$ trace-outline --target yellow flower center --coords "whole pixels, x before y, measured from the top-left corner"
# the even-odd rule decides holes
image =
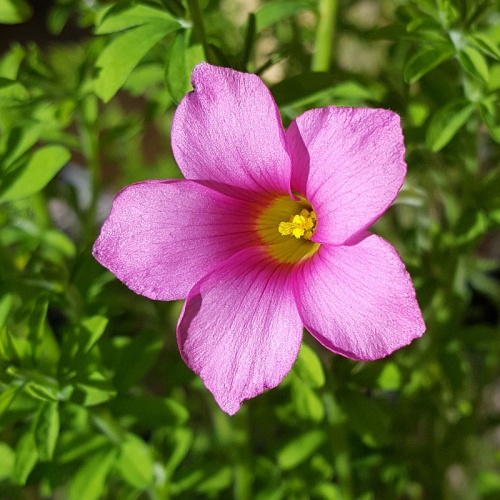
[[[257,229],[270,255],[282,263],[296,263],[312,256],[319,248],[319,244],[311,241],[317,224],[316,214],[309,203],[305,198],[301,198],[297,201],[292,200],[287,196],[282,196],[275,199],[266,206],[258,217],[256,223]]]

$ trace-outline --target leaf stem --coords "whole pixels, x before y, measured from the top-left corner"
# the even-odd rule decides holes
[[[329,72],[334,45],[335,26],[338,7],[338,0],[319,0],[319,17],[316,35],[315,51],[313,55],[312,66],[312,71],[323,72]]]

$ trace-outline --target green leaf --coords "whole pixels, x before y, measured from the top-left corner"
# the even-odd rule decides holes
[[[32,15],[32,8],[26,0],[0,0],[0,24],[15,24],[22,23],[28,20]]]
[[[176,22],[164,23],[155,22],[133,28],[119,35],[110,42],[99,55],[96,64],[99,73],[94,82],[96,94],[105,102],[109,101],[124,83],[132,71],[151,48],[169,33],[180,28],[180,24]]]
[[[0,77],[0,107],[11,106],[17,104],[21,101],[25,100],[29,97],[29,93],[27,89],[19,82],[12,80]]]
[[[282,470],[289,470],[294,468],[301,464],[309,458],[323,443],[327,439],[324,431],[318,429],[316,430],[312,430],[290,441],[278,452],[277,459]]]
[[[120,453],[117,462],[117,467],[122,477],[126,481],[132,486],[138,489],[144,490],[153,485],[153,470],[154,464],[150,447],[143,441],[133,434],[130,433],[125,436],[125,439],[120,448]]]
[[[175,25],[174,30],[179,28],[179,22],[172,15],[165,11],[152,6],[139,3],[137,4],[130,2],[116,3],[110,8],[103,11],[97,21],[96,34],[103,34],[116,32],[140,25],[157,22],[168,23]]]
[[[475,240],[484,235],[489,229],[489,222],[487,214],[483,211],[478,209],[465,212],[459,220],[455,229],[456,237],[453,241],[454,245],[463,245]]]
[[[14,296],[11,294],[4,294],[0,299],[0,328],[7,324],[7,319],[11,310],[12,305]]]
[[[19,69],[24,58],[26,54],[26,51],[21,45],[15,44],[10,47],[9,51],[4,54],[0,59],[0,77],[8,80],[13,81],[17,80]]]
[[[478,33],[467,36],[468,40],[486,55],[492,57],[496,59],[500,59],[500,49],[492,38],[486,34]]]
[[[192,429],[180,428],[173,428],[168,434],[169,441],[172,442],[173,450],[168,455],[168,460],[165,466],[166,471],[170,476],[184,459],[190,450],[194,440],[194,435]]]
[[[78,471],[74,476],[69,486],[68,500],[95,500],[101,498],[104,491],[106,480],[112,466],[115,461],[118,450],[113,449],[102,450],[94,454]]]
[[[458,58],[461,64],[466,71],[473,76],[485,82],[489,82],[489,70],[488,65],[483,55],[478,50],[468,45],[458,52]]]
[[[4,391],[0,394],[0,417],[1,417],[3,413],[7,410],[15,398],[19,390],[19,387],[10,387]]]
[[[415,83],[427,73],[452,56],[454,52],[453,48],[449,46],[443,46],[438,49],[436,48],[425,48],[418,52],[409,60],[404,69],[404,79],[409,83]]]
[[[126,417],[131,418],[139,425],[151,428],[167,425],[177,425],[185,423],[189,417],[189,413],[184,406],[172,399],[147,396],[122,396],[113,400],[110,404],[114,414],[118,417]]]
[[[158,335],[153,332],[146,331],[135,337],[123,349],[122,355],[115,373],[114,382],[118,391],[123,392],[127,390],[133,385],[140,381],[143,376],[149,371],[154,364],[163,346],[162,340]]]
[[[16,484],[23,485],[25,484],[38,459],[38,454],[33,433],[34,432],[30,431],[24,434],[19,440],[16,447],[16,453],[13,471],[13,480]]]
[[[45,323],[48,307],[48,299],[42,294],[35,302],[35,304],[29,320],[29,340],[31,347],[33,360],[38,359],[40,346],[43,340],[45,328]]]
[[[434,152],[439,151],[450,142],[457,133],[465,124],[468,121],[474,110],[474,105],[462,99],[452,101],[435,113],[427,130],[426,141],[429,148]]]
[[[291,381],[291,392],[293,401],[297,415],[302,419],[311,421],[317,423],[321,422],[325,416],[324,406],[322,401],[318,394],[309,386],[300,379],[296,377]]]
[[[188,40],[189,34],[187,30],[177,33],[170,46],[166,67],[166,81],[168,90],[175,103],[179,103],[186,93],[192,89],[190,80],[190,76],[195,65],[203,60],[204,56],[202,46],[198,45],[188,46]]]
[[[207,477],[198,483],[196,487],[196,491],[202,493],[207,494],[209,497],[222,490],[228,488],[231,484],[233,477],[232,467],[227,466],[214,468],[212,470],[208,469]]]
[[[84,352],[89,352],[103,334],[107,326],[109,319],[104,316],[96,315],[91,317],[83,319],[81,324],[83,328],[84,332],[84,343],[82,346]]]
[[[274,2],[265,4],[255,12],[257,33],[265,28],[274,24],[287,17],[295,15],[299,10],[306,9],[311,10],[312,4],[306,0],[286,0],[288,1]]]
[[[3,156],[1,159],[0,164],[2,169],[6,174],[10,169],[9,167],[32,147],[34,146],[39,139],[43,128],[38,124],[33,125],[31,124],[26,124],[22,127],[13,127],[6,136],[5,145],[2,149]]]
[[[104,378],[99,372],[95,372],[91,375],[97,379],[95,380],[90,380],[83,382],[79,382],[75,383],[75,389],[72,396],[72,400],[84,406],[94,406],[108,401],[116,396],[116,391],[110,382]],[[103,379],[97,380],[98,376]]]
[[[396,390],[400,388],[401,384],[401,373],[398,367],[395,363],[391,362],[387,362],[381,372],[377,380],[377,383],[380,388],[384,390]]]
[[[43,402],[40,407],[34,422],[34,437],[40,461],[48,461],[52,460],[53,455],[59,433],[59,428],[60,424],[59,419],[59,408],[57,402]]]
[[[98,449],[105,448],[110,442],[108,438],[101,434],[90,434],[78,432],[72,432],[71,431],[62,433],[58,441],[57,450],[57,463],[64,464],[75,460],[90,454]]]
[[[332,86],[332,77],[327,73],[315,72],[303,73],[286,79],[271,87],[270,89],[278,106],[284,106],[311,96]]]
[[[323,387],[325,383],[325,376],[322,363],[314,350],[306,344],[302,343],[297,360],[293,368],[298,377],[310,387],[315,388]]]
[[[34,152],[27,162],[22,168],[15,171],[6,178],[0,188],[0,202],[10,201],[22,198],[33,194],[43,189],[62,167],[69,161],[71,154],[65,147],[57,145],[50,145],[41,148]]]

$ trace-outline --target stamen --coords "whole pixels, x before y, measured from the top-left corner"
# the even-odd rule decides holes
[[[316,215],[314,211],[309,211],[303,208],[298,215],[292,215],[288,222],[280,222],[278,228],[279,233],[284,236],[290,235],[298,239],[302,237],[307,240],[310,240],[314,232],[316,224]]]

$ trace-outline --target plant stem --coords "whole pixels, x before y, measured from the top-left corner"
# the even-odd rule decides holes
[[[206,61],[210,63],[215,63],[212,61],[211,52],[208,42],[207,42],[203,19],[202,12],[200,8],[198,0],[187,0],[187,3],[189,11],[193,24],[194,31],[195,31],[202,44],[205,56]]]
[[[319,0],[319,17],[316,35],[315,51],[313,55],[312,66],[312,71],[323,72],[328,72],[330,68],[334,44],[335,27],[338,4],[338,0]]]

